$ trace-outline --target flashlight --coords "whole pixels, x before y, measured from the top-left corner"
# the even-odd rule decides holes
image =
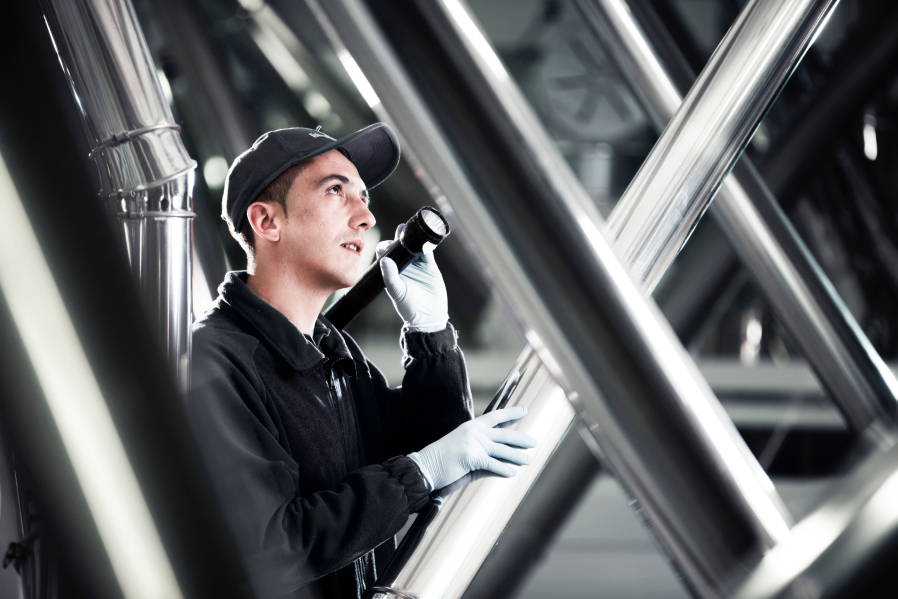
[[[336,327],[341,330],[347,325],[384,290],[385,286],[379,262],[385,257],[392,259],[400,272],[414,260],[426,251],[431,251],[449,235],[450,228],[444,216],[433,207],[423,207],[407,222],[398,239],[391,244],[385,253],[372,264],[346,294],[325,311],[325,317]]]

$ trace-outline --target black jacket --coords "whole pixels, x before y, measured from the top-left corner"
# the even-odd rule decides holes
[[[189,400],[189,415],[210,474],[246,560],[255,588],[266,597],[301,597],[356,598],[372,583],[394,548],[393,538],[410,515],[425,505],[429,495],[418,467],[404,455],[422,448],[472,417],[471,397],[463,356],[451,326],[438,333],[405,332],[402,338],[405,372],[402,388],[391,389],[380,371],[367,360],[352,338],[319,316],[311,342],[282,314],[246,287],[246,273],[232,272],[227,275],[215,304],[194,326],[192,388]]]

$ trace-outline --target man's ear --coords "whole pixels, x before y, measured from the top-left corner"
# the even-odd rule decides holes
[[[280,206],[274,203],[256,202],[248,206],[247,213],[248,224],[252,227],[256,239],[264,239],[270,242],[274,243],[279,241],[282,223],[284,215]]]

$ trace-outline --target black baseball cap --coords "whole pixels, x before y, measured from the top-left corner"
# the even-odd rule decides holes
[[[238,157],[230,167],[225,184],[222,205],[222,217],[235,232],[239,232],[247,225],[246,210],[268,185],[288,168],[337,149],[354,164],[367,188],[371,189],[385,180],[397,168],[400,158],[400,149],[398,139],[388,124],[380,122],[368,126],[340,139],[335,139],[318,129],[290,128],[271,131],[258,138],[252,147]]]

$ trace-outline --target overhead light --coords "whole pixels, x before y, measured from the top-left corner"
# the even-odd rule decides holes
[[[310,85],[309,77],[301,66],[291,54],[288,49],[280,39],[259,27],[251,27],[251,37],[270,63],[291,90],[296,93],[302,95],[309,89]]]
[[[380,103],[379,98],[368,80],[355,60],[347,50],[344,49],[338,52],[338,57],[356,87],[368,105],[372,108]]]
[[[221,156],[213,156],[205,161],[203,168],[203,176],[209,188],[217,190],[223,188],[229,168],[229,164],[225,158]]]
[[[326,120],[332,115],[332,109],[331,105],[323,95],[316,91],[312,90],[307,93],[303,99],[303,105],[307,112],[313,117],[320,120]]]
[[[864,153],[867,158],[872,161],[876,161],[878,154],[878,148],[876,132],[876,120],[874,116],[868,113],[864,118],[863,136],[864,144]]]

